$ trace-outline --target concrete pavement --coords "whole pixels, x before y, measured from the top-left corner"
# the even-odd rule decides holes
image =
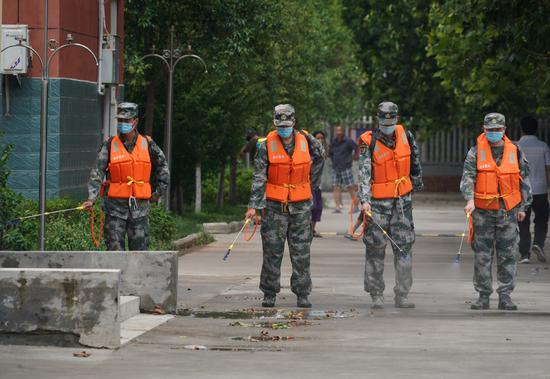
[[[472,284],[473,262],[471,249],[466,245],[460,263],[453,262],[460,240],[455,237],[418,237],[414,251],[414,282],[410,299],[416,303],[417,309],[399,310],[393,307],[392,287],[394,274],[389,248],[386,260],[386,309],[378,311],[370,311],[370,299],[363,290],[364,245],[335,235],[346,230],[350,215],[331,214],[329,209],[323,216],[319,231],[329,233],[323,238],[315,239],[312,246],[313,314],[292,314],[299,319],[288,329],[267,329],[270,323],[281,321],[268,314],[257,313],[261,297],[258,287],[261,262],[260,238],[258,234],[250,243],[239,242],[226,263],[222,258],[233,235],[216,235],[217,241],[179,259],[179,307],[184,314],[139,337],[118,351],[85,349],[93,354],[88,358],[72,358],[73,349],[46,347],[0,346],[0,378],[164,378],[196,377],[201,378],[347,378],[362,377],[385,378],[479,378],[491,376],[510,378],[550,378],[550,271],[547,264],[520,265],[518,285],[512,297],[521,309],[517,312],[496,311],[496,294],[492,298],[491,311],[471,311],[468,304],[476,297]],[[423,202],[415,208],[415,223],[418,234],[462,233],[465,220],[459,203],[430,204]],[[283,263],[282,291],[277,302],[280,314],[295,310],[295,296],[289,291],[290,263],[286,254]],[[268,330],[268,337],[289,337],[291,340],[259,341],[261,330]],[[190,345],[205,346],[207,351],[187,350]],[[242,327],[262,323],[259,327]],[[240,326],[230,326],[240,320]]]

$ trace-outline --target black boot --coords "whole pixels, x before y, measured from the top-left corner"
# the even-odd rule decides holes
[[[383,295],[372,295],[371,293],[372,301],[371,309],[383,309],[384,307],[384,300]]]
[[[309,301],[307,296],[298,296],[297,299],[297,307],[302,308],[311,308],[312,306],[312,305]]]
[[[407,296],[396,296],[395,299],[395,307],[398,308],[415,308],[415,304],[408,301],[408,300]]]
[[[471,304],[471,309],[474,310],[485,310],[489,309],[490,302],[489,300],[489,296],[480,294],[479,298],[476,302]]]
[[[271,308],[275,306],[276,299],[276,295],[272,295],[264,294],[264,298],[262,303],[262,307]]]
[[[498,309],[502,310],[515,311],[518,309],[517,305],[513,303],[509,294],[502,294],[499,296],[499,300]]]

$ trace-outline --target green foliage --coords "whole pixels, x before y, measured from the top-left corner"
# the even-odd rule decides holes
[[[550,107],[550,26],[548,19],[550,12],[550,5],[549,1],[529,0],[508,0],[504,1],[482,0],[447,0],[440,2],[434,2],[430,12],[431,30],[429,37],[429,52],[436,60],[439,67],[437,76],[441,78],[443,85],[451,91],[458,102],[458,114],[460,119],[476,125],[480,125],[484,112],[497,111],[512,117],[533,113],[548,115]]]
[[[531,113],[547,116],[550,110],[550,27],[548,23],[550,5],[549,1],[525,0],[396,0],[389,2],[370,0],[344,0],[346,22],[353,31],[357,42],[361,47],[360,55],[366,74],[364,89],[367,113],[373,113],[377,104],[383,100],[391,100],[399,105],[405,122],[412,118],[412,126],[421,128],[424,135],[446,128],[479,126],[485,112],[498,111],[512,118]]]
[[[342,121],[359,118],[361,111],[361,88],[362,72],[356,56],[357,48],[351,32],[343,22],[341,1],[333,0],[278,1],[260,0],[227,1],[223,0],[197,1],[127,0],[125,23],[126,97],[144,105],[146,98],[146,81],[152,77],[158,85],[155,106],[154,138],[162,141],[165,116],[166,78],[162,61],[151,59],[144,63],[139,58],[150,51],[152,46],[166,48],[170,25],[174,25],[177,39],[185,46],[186,41],[192,43],[194,51],[204,58],[208,67],[208,74],[204,74],[202,66],[194,60],[182,60],[175,71],[174,92],[174,139],[172,183],[183,187],[183,193],[188,203],[193,197],[194,189],[193,182],[195,163],[201,162],[204,177],[210,180],[209,174],[218,172],[221,160],[236,155],[244,143],[245,130],[255,128],[264,134],[271,128],[272,109],[277,103],[289,102],[296,106],[299,126],[308,129],[319,121]]]
[[[375,115],[377,106],[381,101],[392,101],[398,104],[403,122],[419,129],[438,129],[453,126],[446,121],[449,113],[450,95],[435,75],[438,70],[435,59],[427,55],[428,37],[430,29],[428,16],[432,0],[398,0],[389,2],[374,0],[345,0],[346,12],[346,21],[355,34],[355,38],[361,47],[360,55],[366,74],[364,90],[367,99],[365,106],[367,114]]]
[[[247,204],[249,199],[252,181],[252,169],[240,168],[242,169],[237,170],[237,176],[236,180],[237,184],[237,188],[238,200],[240,204]],[[203,186],[202,191],[203,200],[207,203],[215,204],[215,202],[218,191],[219,179],[219,173],[212,172],[207,174],[202,183]],[[224,180],[224,202],[229,201],[229,171],[226,168]]]
[[[156,250],[171,250],[171,241],[184,236],[177,236],[177,218],[171,213],[166,212],[163,206],[155,204],[151,206],[150,224],[151,238],[151,249]]]
[[[89,251],[106,249],[102,239],[100,248],[96,248],[92,241],[90,225],[91,212],[72,211],[65,213],[47,216],[46,231],[46,250],[71,251],[78,250]],[[186,228],[180,228],[179,218],[157,205],[152,205],[150,218],[151,234],[151,250],[171,250],[171,242],[188,234]],[[13,250],[37,250],[38,244],[39,218],[33,218],[21,222],[14,226],[7,228],[3,237],[2,249]],[[13,210],[14,218],[37,213],[38,206],[36,202],[24,199],[20,196],[15,196],[15,206]],[[64,198],[47,201],[47,211],[52,211],[73,208],[79,205],[75,200]],[[95,221],[96,236],[99,236],[100,219],[100,205],[96,204],[94,210],[96,216]]]

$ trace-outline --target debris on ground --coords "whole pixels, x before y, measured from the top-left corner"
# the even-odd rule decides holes
[[[73,357],[87,358],[88,357],[92,355],[91,353],[84,351],[79,352],[73,353]]]
[[[251,342],[270,341],[285,341],[294,340],[294,337],[290,336],[288,336],[270,335],[268,331],[266,330],[262,330],[259,336],[253,336],[249,337],[249,338]]]
[[[339,319],[353,317],[355,312],[352,308],[352,310],[348,311],[326,310],[328,311],[319,310],[305,311],[294,311],[282,310],[278,311],[275,317],[276,319],[295,320],[302,320],[307,319],[311,320],[334,319]]]
[[[295,339],[296,338],[292,336],[270,335],[268,330],[262,330],[259,335],[255,336],[241,337],[233,337],[230,339],[235,340],[246,340],[252,342],[285,341],[290,341]]]
[[[229,324],[231,325],[229,326],[238,327],[252,327],[255,325],[251,324],[248,324],[241,321],[237,321]]]
[[[230,326],[248,328],[253,327],[273,329],[286,329],[303,326],[309,326],[314,325],[310,321],[304,320],[291,320],[287,321],[269,322],[249,323],[238,321],[229,324]]]
[[[207,350],[207,347],[202,345],[185,345],[184,347],[185,349],[197,351],[202,350]]]
[[[276,319],[280,319],[299,320],[303,320],[304,318],[304,312],[302,311],[295,311],[279,310],[275,316]]]
[[[154,315],[162,315],[166,314],[166,310],[165,312],[159,305],[155,305],[155,306],[152,312],[150,312]]]

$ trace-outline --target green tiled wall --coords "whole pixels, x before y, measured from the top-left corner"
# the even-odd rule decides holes
[[[51,79],[49,89],[48,124],[48,156],[47,197],[70,196],[80,198],[86,198],[86,184],[90,169],[93,165],[101,139],[101,98],[97,95],[95,83],[66,79]],[[0,129],[3,134],[0,138],[1,145],[12,144],[14,148],[9,163],[11,172],[9,184],[12,189],[34,200],[38,197],[39,142],[40,120],[40,79],[22,78],[20,85],[14,78],[10,78],[11,98],[10,116],[6,116],[4,91],[0,91]]]

